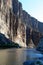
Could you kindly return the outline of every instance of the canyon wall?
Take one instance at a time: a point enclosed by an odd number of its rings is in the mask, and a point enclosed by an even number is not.
[[[26,47],[26,26],[23,22],[22,24],[22,5],[19,1],[18,3],[18,0],[10,0],[6,1],[8,0],[3,1],[5,0],[0,0],[0,26],[1,30],[0,28],[0,33],[2,33],[8,38],[14,42],[18,43],[20,46],[25,47]]]
[[[20,46],[25,47],[29,46],[30,43],[33,44],[33,48],[35,45],[38,45],[36,43],[38,43],[39,40],[40,39],[41,34],[43,34],[43,31],[41,29],[43,26],[42,26],[43,24],[41,24],[38,20],[29,15],[25,10],[23,10],[21,2],[18,1],[18,0],[0,0],[0,33],[3,33],[8,39],[12,40],[13,42],[17,42]],[[35,40],[33,40],[34,39],[34,32],[33,31],[37,32],[37,33],[35,33],[36,34],[36,36],[35,36]],[[37,33],[38,33],[38,39],[37,39]],[[41,27],[40,26],[41,26]],[[40,36],[39,35],[40,35]],[[36,40],[37,40],[37,41]]]

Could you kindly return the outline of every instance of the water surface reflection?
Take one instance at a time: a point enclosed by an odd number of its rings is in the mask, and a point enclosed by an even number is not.
[[[43,55],[38,52],[37,51],[25,48],[19,49],[13,49],[15,48],[12,49],[0,50],[0,65],[23,65],[24,62],[28,60],[37,59],[39,57],[37,56],[42,57],[43,57]]]

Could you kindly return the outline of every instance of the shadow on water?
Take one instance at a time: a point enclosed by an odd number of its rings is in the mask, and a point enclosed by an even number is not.
[[[23,65],[35,65],[35,63],[37,63],[38,62],[39,64],[38,65],[43,65],[43,54],[40,53],[41,53],[35,50],[35,49],[28,49],[26,50],[26,61],[25,62],[23,62]],[[36,65],[37,65],[37,64]]]
[[[35,61],[30,60],[32,61],[26,61],[22,64],[25,65],[34,65],[33,61],[34,62]]]

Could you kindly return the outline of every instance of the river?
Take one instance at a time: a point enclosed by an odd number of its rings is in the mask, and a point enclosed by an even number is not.
[[[0,50],[0,65],[23,65],[24,62],[28,60],[33,60],[34,59],[35,60],[39,58],[42,58],[43,56],[42,54],[34,49],[21,48],[15,49],[17,48],[14,48],[10,49],[4,49]]]

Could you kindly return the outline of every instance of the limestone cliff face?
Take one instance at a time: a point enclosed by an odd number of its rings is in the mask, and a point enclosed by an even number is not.
[[[10,0],[6,1],[8,0],[3,1],[5,0],[0,0],[0,33],[2,33],[7,37],[14,42],[16,42],[21,46],[26,47],[26,36],[25,29],[26,27],[24,23],[22,23],[22,5],[19,1],[18,3],[18,0]]]
[[[8,37],[7,33],[8,31],[8,27],[6,27],[6,23],[2,20],[1,19],[0,17],[0,33],[2,33],[6,35],[6,37]]]
[[[0,0],[0,33],[2,33],[8,38],[14,42],[17,42],[20,46],[24,47],[29,46],[29,43],[33,43],[30,45],[34,44],[36,42],[32,42],[32,36],[33,34],[32,35],[33,30],[40,33],[40,32],[43,33],[43,31],[39,31],[41,30],[39,22],[37,21],[38,20],[30,16],[27,12],[22,9],[22,4],[17,0]],[[36,38],[37,40],[37,37]],[[39,40],[39,37],[38,38]],[[33,45],[33,46],[34,46],[35,45]]]

